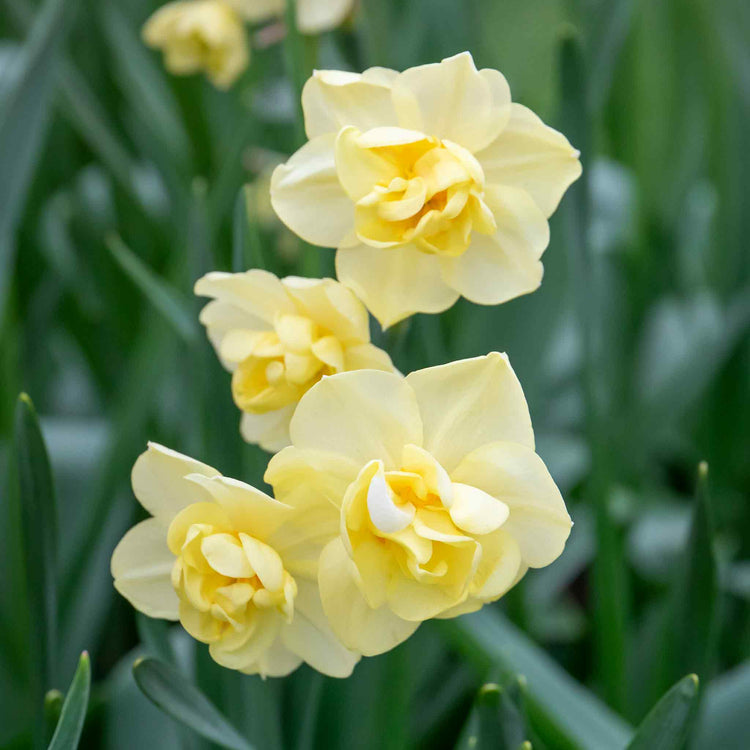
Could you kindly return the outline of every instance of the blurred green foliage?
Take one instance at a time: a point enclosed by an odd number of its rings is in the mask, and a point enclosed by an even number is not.
[[[73,747],[85,691],[81,669],[66,700],[43,692],[69,684],[84,648],[92,654],[93,679],[82,747],[203,748],[222,736],[240,737],[257,748],[446,748],[462,742],[501,747],[519,736],[537,748],[675,747],[750,748],[750,429],[750,6],[743,0],[362,0],[351,23],[314,41],[295,36],[267,47],[256,30],[252,66],[230,93],[216,92],[201,78],[172,79],[138,36],[154,0],[0,0],[0,660],[0,747],[44,747],[62,710],[58,747]],[[192,282],[207,270],[264,266],[277,273],[332,274],[332,253],[302,246],[271,216],[266,181],[269,167],[300,144],[296,87],[312,66],[359,70],[374,64],[402,68],[472,50],[478,66],[502,69],[519,100],[562,129],[581,150],[586,177],[572,188],[554,219],[541,290],[500,307],[481,308],[462,301],[443,316],[417,316],[387,340],[402,372],[493,350],[507,351],[526,391],[541,453],[566,497],[576,524],[564,556],[548,569],[533,572],[499,604],[460,620],[428,624],[393,653],[361,662],[350,680],[335,682],[304,668],[285,681],[254,679],[223,670],[178,629],[136,616],[112,588],[108,557],[139,511],[129,489],[129,467],[150,438],[259,484],[267,456],[240,441],[227,377],[194,324],[201,302],[192,298]],[[160,712],[139,691],[130,668],[140,656],[157,677],[177,670],[201,691],[165,696],[170,680],[159,682],[160,706],[200,699],[187,729]],[[30,401],[15,402],[22,389],[31,395],[41,416],[42,443]],[[710,479],[695,477],[700,460],[710,465]],[[54,606],[58,625],[49,633],[48,607]],[[55,479],[46,474],[45,442]]]

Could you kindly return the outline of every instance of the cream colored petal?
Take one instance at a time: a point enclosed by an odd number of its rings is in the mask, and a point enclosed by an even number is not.
[[[413,372],[405,379],[415,392],[424,424],[424,438],[423,447],[435,457],[451,476],[452,480],[475,486],[481,486],[457,478],[453,472],[463,458],[477,447],[500,440],[514,441],[533,449],[534,439],[528,407],[520,384],[505,355],[494,352],[485,356],[462,360]]]
[[[188,481],[204,488],[218,505],[225,511],[235,531],[245,533],[263,541],[269,537],[287,520],[292,509],[288,506],[253,487],[238,480],[221,476],[210,478],[196,474],[188,476]]]
[[[260,580],[264,587],[270,591],[280,591],[283,585],[284,567],[278,552],[268,545],[245,533],[241,533],[240,538],[243,549],[251,567]]]
[[[394,179],[400,176],[402,171],[400,165],[367,147],[359,144],[360,132],[357,128],[349,126],[344,128],[338,133],[335,144],[335,160],[337,173],[341,186],[352,201],[357,202],[369,194],[375,185],[387,185]]]
[[[578,151],[572,147],[564,135],[546,125],[530,109],[513,103],[511,117],[506,127],[494,141],[475,155],[484,169],[487,185],[505,185],[522,189],[529,193],[546,217],[553,213],[570,184],[580,177],[581,171]]]
[[[307,137],[312,139],[325,134],[336,134],[342,127],[353,126],[362,131],[381,126],[396,125],[397,121],[391,98],[391,88],[388,75],[379,73],[388,69],[371,69],[362,75],[339,71],[315,71],[303,88],[302,101]]]
[[[405,640],[417,629],[419,622],[409,622],[398,617],[386,606],[375,609],[370,608],[359,589],[356,570],[340,539],[335,539],[323,550],[320,560],[319,585],[323,609],[334,632],[348,648],[365,656],[371,656],[386,652]]]
[[[440,268],[440,261],[436,256],[422,252],[412,245],[405,245],[383,249],[361,244],[352,247],[340,248],[336,255],[336,268],[338,278],[358,295],[384,328],[388,327],[417,312],[436,313],[447,309],[453,305],[460,295],[444,282]]]
[[[264,677],[282,677],[286,676],[298,668],[303,660],[298,656],[287,648],[282,641],[281,637],[277,637],[273,643],[258,659],[250,668],[242,670],[245,674],[259,674]]]
[[[496,530],[508,519],[509,509],[504,503],[479,489],[465,484],[453,483],[454,500],[449,512],[452,520],[458,528],[471,534],[488,534]]]
[[[386,371],[392,371],[395,369],[389,355],[383,350],[371,344],[364,344],[347,348],[344,352],[344,370],[370,369],[374,369]]]
[[[445,283],[469,300],[478,304],[491,305],[498,304],[534,291],[540,286],[543,275],[543,264],[533,257],[530,247],[525,245],[522,238],[508,234],[504,237],[499,232],[497,236],[474,235],[470,247],[460,256],[440,258],[442,273]]]
[[[515,443],[497,442],[479,448],[464,458],[452,474],[453,479],[479,488],[506,504],[511,512],[502,529],[513,537],[519,545],[523,562],[530,567],[536,568],[548,565],[562,553],[572,525],[563,500],[558,489],[540,457],[529,448]]]
[[[413,622],[421,622],[436,616],[459,603],[464,597],[466,593],[460,593],[450,588],[446,588],[436,584],[427,584],[402,575],[396,575],[390,582],[388,594],[388,604],[394,613],[405,620]]]
[[[501,528],[492,533],[479,539],[482,549],[482,555],[470,589],[471,596],[484,601],[492,601],[505,594],[519,579],[519,572],[522,567],[521,551],[518,544],[510,533]]]
[[[318,450],[348,457],[361,466],[374,459],[382,459],[387,469],[397,468],[403,446],[407,443],[421,444],[422,430],[416,403],[413,394],[402,378],[393,373],[371,370],[360,370],[325,377],[303,396],[291,421],[290,430],[293,445],[304,450]]]
[[[278,314],[294,314],[296,310],[292,300],[290,300],[282,283],[275,275],[260,269],[254,269],[243,273],[210,272],[197,281],[194,288],[195,294],[213,298],[229,306],[243,310],[248,314],[248,322],[242,328],[261,329],[258,320],[272,326]],[[201,315],[201,322],[207,324]]]
[[[401,467],[402,471],[415,473],[421,476],[426,484],[426,489],[440,498],[444,507],[451,508],[454,493],[450,478],[445,470],[435,459],[431,454],[420,447],[415,445],[406,445],[403,450]]]
[[[235,535],[226,533],[209,535],[201,540],[201,551],[206,560],[213,570],[223,575],[234,578],[249,578],[253,576],[254,572],[242,547]]]
[[[314,138],[297,151],[286,163],[278,166],[273,173],[271,183],[271,203],[279,218],[294,232],[307,242],[324,247],[338,247],[354,228],[354,205],[341,186],[337,173],[334,153],[335,133]]]
[[[269,453],[273,453],[281,450],[290,444],[289,429],[289,423],[294,412],[296,404],[291,404],[280,409],[261,414],[243,413],[240,422],[240,432],[244,440],[249,443],[257,444]]]
[[[402,127],[420,131],[432,136],[453,141],[473,152],[483,148],[488,144],[501,125],[497,123],[498,111],[496,101],[501,98],[498,78],[482,75],[476,68],[470,53],[465,52],[436,63],[410,68],[402,73],[393,84],[393,101]]]
[[[484,606],[484,601],[475,598],[469,597],[466,600],[442,612],[435,617],[438,619],[450,619],[465,614],[476,612]]]
[[[253,623],[251,628],[245,628],[222,638],[218,641],[211,644],[209,650],[212,657],[218,664],[232,669],[245,670],[253,668],[278,637],[283,622],[279,614],[271,611],[255,610],[253,614]]]
[[[253,23],[258,23],[283,14],[285,6],[284,0],[224,0],[247,20]]]
[[[333,335],[344,345],[368,342],[370,337],[367,310],[357,297],[344,285],[332,279],[309,279],[298,277],[286,277],[283,282],[290,296],[295,300],[299,311],[307,316],[323,329]]]
[[[136,609],[151,617],[175,620],[179,617],[179,601],[171,582],[171,573],[175,560],[166,543],[167,529],[158,520],[152,518],[141,522],[128,531],[114,550],[111,561],[111,572],[114,579],[114,586]]]
[[[290,446],[273,456],[269,463],[263,480],[272,486],[276,499],[297,509],[321,505],[339,509],[347,488],[358,475],[361,465],[357,460],[344,455],[313,448],[309,449]],[[338,522],[338,511],[334,515]]]
[[[298,0],[297,9],[297,25],[300,31],[305,34],[318,34],[335,28],[343,22],[352,10],[354,0]]]
[[[349,677],[360,656],[346,648],[337,638],[331,628],[324,613],[317,584],[307,581],[297,581],[298,591],[295,601],[295,615],[293,621],[282,630],[281,639],[286,646],[316,670],[332,677]]]
[[[201,474],[205,476],[215,476],[220,473],[213,468],[177,452],[155,443],[150,442],[146,451],[137,458],[131,473],[131,481],[134,494],[144,508],[167,526],[178,512],[188,505],[207,500],[206,494],[198,487],[184,480],[188,474]]]

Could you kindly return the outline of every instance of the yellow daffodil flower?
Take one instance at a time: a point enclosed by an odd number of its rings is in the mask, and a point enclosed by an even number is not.
[[[271,192],[273,205],[283,222],[304,239],[316,245],[337,248],[336,263],[338,279],[354,290],[384,327],[417,312],[439,312],[451,306],[460,295],[479,304],[497,304],[538,288],[544,271],[540,259],[549,242],[548,220],[567,188],[582,172],[577,152],[562,134],[545,125],[532,111],[511,101],[509,86],[500,72],[487,69],[478,71],[469,52],[401,72],[375,67],[360,74],[318,70],[306,84],[302,97],[308,143],[274,171]]]
[[[250,57],[247,35],[241,18],[230,4],[221,0],[177,0],[161,7],[149,18],[143,28],[143,40],[150,46],[163,51],[165,64],[168,70],[175,75],[187,75],[203,71],[215,86],[222,89],[229,88],[248,65]]]
[[[250,486],[220,475],[215,469],[156,444],[149,444],[148,450],[139,457],[132,471],[133,493],[152,516],[129,530],[114,550],[111,565],[115,588],[138,610],[152,617],[179,621],[194,638],[209,645],[210,654],[219,665],[251,674],[283,677],[304,661],[325,674],[342,678],[350,674],[358,657],[343,647],[334,636],[326,620],[315,583],[308,578],[316,566],[310,549],[315,549],[316,526],[307,517],[295,522],[292,509]]]
[[[351,12],[355,0],[296,0],[296,9],[297,27],[303,34],[317,34],[335,28],[340,25]],[[284,14],[285,8],[285,0],[228,0],[247,20],[253,23],[259,23]]]
[[[235,402],[242,411],[241,432],[247,442],[258,443],[268,451],[275,451],[289,444],[288,426],[295,406],[304,393],[325,375],[363,368],[392,371],[393,366],[388,354],[371,344],[366,309],[350,290],[332,279],[278,278],[270,273],[258,269],[236,274],[213,272],[200,279],[195,286],[196,294],[213,298],[199,316],[224,367],[232,373],[232,391]]]
[[[291,423],[292,445],[272,458],[265,476],[279,499],[298,509],[318,507],[321,514],[328,513],[339,527],[321,553],[318,578],[323,607],[334,631],[347,647],[365,655],[381,654],[407,638],[425,619],[451,617],[476,610],[505,594],[530,568],[547,566],[561,554],[572,525],[563,500],[534,446],[534,437],[523,391],[505,355],[494,354],[413,372],[405,378],[387,372],[359,371],[326,377],[301,399]]]

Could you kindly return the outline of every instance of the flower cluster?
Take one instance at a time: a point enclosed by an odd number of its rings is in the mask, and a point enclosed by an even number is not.
[[[169,71],[176,75],[187,75],[204,71],[216,88],[228,89],[248,66],[250,59],[250,48],[244,24],[265,22],[284,14],[285,0],[173,0],[160,8],[149,18],[143,29],[144,40],[150,46],[163,51],[165,64]],[[296,0],[297,27],[304,34],[316,34],[338,26],[352,10],[353,0]]]
[[[225,667],[266,676],[284,676],[304,661],[329,676],[348,676],[359,658],[385,652],[408,638],[424,620],[469,614],[502,596],[531,569],[550,565],[563,551],[572,524],[559,491],[535,449],[533,429],[522,389],[506,355],[495,352],[401,375],[386,352],[371,344],[367,308],[385,327],[417,311],[438,312],[463,297],[493,305],[534,289],[542,279],[540,257],[549,239],[547,220],[580,170],[577,154],[564,137],[511,99],[506,81],[498,71],[478,71],[468,53],[402,73],[374,68],[362,74],[316,72],[302,95],[310,141],[275,172],[270,190],[274,207],[283,220],[307,241],[337,248],[338,279],[278,278],[269,272],[210,273],[195,283],[196,294],[211,298],[200,316],[221,363],[232,373],[232,395],[240,412],[243,438],[273,452],[264,477],[274,497],[155,443],[137,460],[132,474],[133,493],[152,517],[131,529],[115,550],[111,565],[116,587],[139,611],[180,622]]]

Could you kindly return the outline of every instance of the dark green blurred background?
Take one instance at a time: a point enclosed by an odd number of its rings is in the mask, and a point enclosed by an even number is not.
[[[348,25],[303,44],[304,65],[359,70],[374,64],[402,69],[470,49],[478,67],[496,67],[507,76],[515,100],[531,107],[581,149],[585,175],[569,192],[554,219],[541,290],[500,307],[482,308],[462,301],[442,316],[418,316],[379,339],[403,372],[492,350],[507,351],[527,394],[541,453],[567,501],[576,524],[563,557],[549,569],[534,571],[489,614],[512,624],[634,727],[672,682],[691,671],[700,674],[704,700],[692,747],[750,748],[750,336],[750,4],[741,0],[362,0]],[[139,512],[129,488],[129,469],[148,439],[155,439],[249,482],[260,483],[267,456],[240,441],[228,381],[198,325],[192,283],[204,272],[262,265],[279,274],[332,274],[333,252],[302,247],[273,217],[266,194],[269,168],[298,147],[297,103],[284,42],[263,47],[267,34],[255,28],[252,67],[229,93],[218,92],[201,78],[172,78],[139,39],[139,28],[158,4],[149,0],[48,0],[45,13],[32,0],[0,0],[0,716],[0,747],[29,747],[37,696],[33,689],[34,654],[28,643],[29,617],[13,456],[13,412],[18,392],[29,392],[41,416],[56,481],[59,522],[59,656],[54,687],[67,688],[82,648],[91,651],[95,682],[83,746],[110,748],[201,746],[139,694],[129,670],[137,653],[163,653],[168,631],[140,617],[113,591],[109,570],[110,551]],[[412,640],[389,655],[364,661],[347,682],[318,678],[305,668],[291,679],[262,681],[223,671],[177,630],[170,635],[173,659],[260,748],[296,747],[305,706],[319,698],[319,710],[304,730],[313,747],[451,747],[461,731],[474,693],[490,671],[521,671],[500,642],[478,657],[461,625],[426,624]],[[533,713],[537,747],[604,747],[577,737],[567,745]],[[697,465],[709,462],[708,503],[695,502]],[[555,692],[540,697],[530,679],[531,698],[554,714]]]

